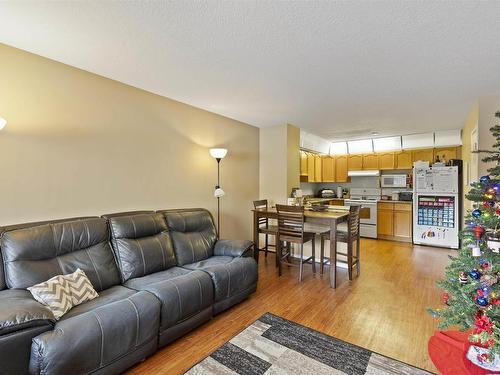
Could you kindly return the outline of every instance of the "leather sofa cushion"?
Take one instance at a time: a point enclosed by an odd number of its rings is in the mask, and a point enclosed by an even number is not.
[[[123,286],[117,285],[105,290],[99,293],[99,297],[80,305],[74,307],[63,316],[61,320],[69,319],[70,318],[96,309],[102,306],[118,301],[125,299],[137,293],[137,291],[127,288]]]
[[[160,303],[152,294],[145,292],[139,292],[122,300],[106,304],[87,312],[59,321],[53,331],[46,332],[34,338],[31,350],[30,372],[38,374],[86,374],[102,371],[106,367],[140,349],[145,345],[153,341],[156,346],[159,324]]]
[[[129,216],[124,216],[110,217],[109,220],[112,236],[112,243],[117,258],[123,281],[164,270],[176,265],[176,261],[170,238],[166,224],[161,214],[155,213],[139,214]]]
[[[213,285],[211,279],[206,273],[199,271],[190,271],[176,266],[165,271],[160,272],[143,277],[129,280],[125,285],[130,288],[138,290],[144,290],[153,293],[162,303],[160,333],[166,329],[175,325],[197,314],[213,304],[214,300],[213,295]]]
[[[216,231],[211,214],[207,210],[201,209],[194,209],[192,210],[181,210],[161,211],[165,216],[171,236],[178,265],[181,266],[208,258],[213,255],[213,249],[217,238]]]
[[[201,270],[209,274],[213,281],[215,293],[215,301],[217,302],[233,296],[252,287],[256,284],[258,275],[257,268],[257,264],[253,258],[249,257],[241,257],[235,258],[227,256],[214,256],[205,260],[185,265],[182,267],[193,270]]]
[[[28,291],[13,289],[0,291],[0,336],[8,334],[17,331],[32,327],[43,326],[55,322],[55,317],[49,309],[35,300]]]
[[[234,257],[249,256],[253,256],[253,248],[254,242],[247,240],[218,240],[215,245],[214,250],[214,255],[219,256],[229,256]]]
[[[57,223],[71,221],[82,220],[91,218],[95,218],[95,216],[88,216],[86,217],[77,217],[64,219],[45,221],[32,222],[28,223],[17,224],[0,227],[0,239],[4,232],[20,229],[28,228],[53,223]],[[1,252],[1,247],[0,250],[0,291],[7,288],[5,281],[5,276],[3,266],[3,262]]]
[[[73,273],[78,268],[83,270],[91,281],[95,290],[100,291],[120,283],[120,278],[109,241],[109,233],[106,220],[101,218],[92,218],[88,219],[55,223],[8,231],[2,235],[0,245],[3,257],[7,287],[24,289],[47,280],[57,275]]]

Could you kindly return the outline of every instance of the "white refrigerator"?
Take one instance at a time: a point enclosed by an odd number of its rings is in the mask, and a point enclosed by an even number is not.
[[[460,214],[461,186],[461,172],[459,166],[414,168],[413,215],[413,242],[417,244],[450,248],[459,249]]]

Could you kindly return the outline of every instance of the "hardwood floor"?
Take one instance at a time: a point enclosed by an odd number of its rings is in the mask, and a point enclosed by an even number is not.
[[[448,250],[380,240],[362,239],[361,248],[361,276],[349,283],[346,270],[339,268],[338,287],[335,291],[329,288],[327,271],[322,277],[318,274],[313,276],[310,266],[306,267],[304,281],[299,284],[297,280],[297,268],[284,268],[284,275],[278,278],[274,257],[271,253],[266,260],[261,252],[259,268],[259,280],[257,292],[245,301],[221,314],[130,370],[127,374],[181,374],[246,327],[267,311],[357,345],[431,371],[437,372],[427,355],[427,341],[434,331],[437,323],[426,312],[426,307],[439,306],[442,292],[435,286],[435,281],[443,277],[445,265],[449,262],[447,256],[454,253]]]

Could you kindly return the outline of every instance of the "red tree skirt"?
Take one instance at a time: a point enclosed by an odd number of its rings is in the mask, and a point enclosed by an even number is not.
[[[446,331],[437,331],[430,339],[428,343],[428,349],[430,357],[432,361],[441,374],[446,375],[475,375],[500,374],[500,372],[494,372],[483,369],[470,362],[466,357],[470,344],[468,340],[470,332]]]

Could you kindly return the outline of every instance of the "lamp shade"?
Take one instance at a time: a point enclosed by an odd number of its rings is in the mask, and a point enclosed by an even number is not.
[[[0,117],[0,130],[1,130],[6,126],[7,122],[5,119]]]
[[[213,158],[220,159],[224,158],[226,155],[228,151],[227,149],[223,148],[211,148],[210,150],[210,154]]]
[[[225,196],[225,193],[223,189],[221,188],[216,188],[214,192],[214,196],[215,198],[219,198]]]

